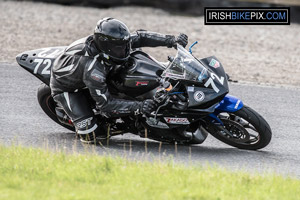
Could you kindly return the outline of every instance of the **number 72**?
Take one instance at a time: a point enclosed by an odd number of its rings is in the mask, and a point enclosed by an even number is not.
[[[204,85],[205,87],[209,87],[209,85],[211,85],[214,91],[217,93],[220,91],[215,84],[214,79],[217,79],[223,86],[224,82],[224,77],[221,77],[221,78],[216,75],[217,74],[211,73],[211,77],[208,79]]]
[[[37,74],[39,67],[43,64],[45,64],[46,65],[42,71],[41,74],[50,74],[50,70],[49,69],[51,65],[51,60],[49,59],[36,59],[32,62],[36,62],[37,64],[34,69],[34,74]]]

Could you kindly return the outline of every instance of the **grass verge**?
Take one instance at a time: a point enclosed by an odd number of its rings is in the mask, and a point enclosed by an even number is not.
[[[169,163],[161,163],[157,161],[153,163],[145,162],[134,162],[119,158],[106,157],[94,155],[69,155],[59,152],[55,153],[43,150],[18,147],[5,147],[0,145],[0,199],[44,199],[128,199],[132,200],[137,199],[222,199],[250,199],[300,199],[300,181],[295,179],[282,177],[275,175],[253,175],[243,172],[231,172],[214,167],[186,167]]]

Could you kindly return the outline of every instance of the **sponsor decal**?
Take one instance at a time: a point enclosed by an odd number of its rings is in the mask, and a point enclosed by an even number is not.
[[[178,118],[164,117],[165,121],[170,124],[190,124],[190,123],[187,118]]]
[[[200,102],[204,100],[205,96],[205,94],[201,91],[197,91],[194,93],[194,97],[195,101]]]
[[[188,90],[188,92],[194,92],[194,87],[190,87],[189,85]]]
[[[94,69],[91,74],[91,78],[96,81],[98,81],[98,82],[102,80],[103,78],[100,71],[99,71],[95,69]]]
[[[136,86],[147,86],[149,82],[150,81],[136,81]]]
[[[255,25],[290,25],[290,7],[270,7],[266,8],[258,7],[237,7],[233,8],[223,7],[210,7],[204,9],[205,14],[204,17],[204,21],[205,25]]]
[[[85,128],[86,126],[90,126],[91,124],[91,120],[92,122],[93,117],[90,117],[90,118],[83,120],[77,123],[76,124],[77,127],[80,128]]]
[[[234,108],[237,109],[241,101],[239,100],[238,100]]]
[[[209,66],[216,68],[220,67],[220,64],[217,60],[213,59],[212,59],[209,64]]]

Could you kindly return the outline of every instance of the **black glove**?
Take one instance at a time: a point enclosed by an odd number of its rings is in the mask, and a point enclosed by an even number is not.
[[[148,100],[145,100],[142,102],[141,103],[139,111],[141,114],[145,114],[147,115],[151,114],[151,112],[155,111],[157,107],[157,105],[155,101],[151,99],[146,99]]]
[[[186,34],[180,33],[179,35],[175,40],[174,47],[178,47],[176,45],[177,43],[183,46],[183,47],[187,47],[186,46],[188,43],[188,36]]]

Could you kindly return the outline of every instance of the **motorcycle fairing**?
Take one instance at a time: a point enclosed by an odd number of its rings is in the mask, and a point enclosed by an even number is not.
[[[130,57],[128,61],[129,65],[125,67],[112,78],[111,83],[117,90],[117,91],[125,94],[131,97],[137,97],[148,93],[159,86],[160,80],[160,74],[163,72],[164,68],[147,54],[143,52],[139,51],[134,51],[136,52],[131,53]]]
[[[205,107],[209,106],[219,101],[229,92],[229,89],[228,82],[226,74],[222,65],[215,56],[211,56],[211,57],[204,58],[199,61],[207,70],[207,72],[205,73],[200,73],[198,76],[198,82],[199,83],[195,84],[201,87],[195,87],[194,91],[192,93],[190,87],[187,87],[187,91],[189,96],[189,103],[188,107],[198,107],[196,106]],[[202,91],[204,95],[204,99],[201,101],[196,101],[195,96],[194,96],[197,91]],[[210,65],[211,61],[216,61],[214,62],[219,64],[215,67]]]
[[[241,109],[244,105],[242,101],[236,97],[235,97],[231,95],[226,95],[223,99],[222,101],[217,104],[213,105],[206,109],[193,109],[189,108],[188,110],[178,113],[176,113],[178,116],[183,117],[187,117],[189,121],[191,123],[198,120],[202,116],[209,114],[209,121],[215,123],[217,123],[223,125],[222,121],[217,117],[221,112],[233,113]],[[173,117],[176,115],[167,115],[167,113],[163,113],[165,117]]]
[[[53,65],[54,59],[64,51],[66,47],[64,46],[60,46],[62,47],[52,47],[33,50],[27,51],[20,54],[16,57],[16,59],[19,65],[32,74],[38,78],[43,82],[48,85],[49,85],[50,79],[51,69]]]
[[[215,107],[215,114],[218,114],[222,112],[227,112],[231,113],[235,112],[239,110],[243,107],[244,104],[243,104],[242,100],[238,99],[238,98],[231,95],[226,95],[222,101]]]
[[[225,112],[229,113],[233,113],[241,109],[244,105],[242,101],[236,97],[235,97],[231,95],[226,95],[222,101],[215,107],[215,109],[214,113],[209,114],[209,120],[211,123],[218,124],[223,126],[223,124],[221,120],[217,117],[220,113]]]
[[[201,87],[186,86],[186,90],[189,98],[189,101],[188,108],[207,108],[219,102],[226,94],[221,93],[221,94],[216,93],[215,91],[209,88]]]
[[[215,104],[205,109],[193,109],[189,108],[189,109],[183,111],[171,109],[167,109],[165,110],[157,117],[158,121],[160,121],[166,123],[169,127],[170,128],[176,128],[184,126],[187,126],[187,124],[191,124],[196,122],[204,118],[211,113],[213,113],[217,104]],[[170,118],[175,119],[186,118],[188,122],[189,123],[176,122],[178,123],[169,123],[165,120]]]
[[[226,75],[224,68],[221,62],[214,56],[209,56],[211,57],[201,58],[199,62],[212,72],[217,74],[220,75],[224,75],[225,77],[223,78],[226,78]],[[213,61],[218,64],[213,65],[211,64]]]

